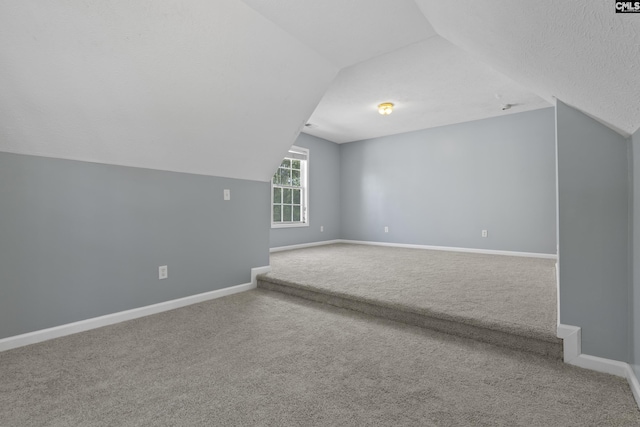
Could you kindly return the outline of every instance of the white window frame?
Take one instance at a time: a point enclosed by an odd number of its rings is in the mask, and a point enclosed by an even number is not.
[[[271,228],[284,228],[305,227],[309,226],[309,169],[309,149],[301,147],[292,146],[284,159],[301,160],[301,183],[300,187],[296,187],[283,185],[278,185],[274,184],[273,175],[271,181],[271,195],[270,214]],[[301,192],[300,202],[301,210],[301,221],[291,222],[274,222],[273,218],[274,204],[274,188],[300,188]],[[285,196],[282,193],[281,197]]]

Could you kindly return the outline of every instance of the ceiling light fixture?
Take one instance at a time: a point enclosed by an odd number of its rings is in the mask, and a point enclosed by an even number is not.
[[[394,105],[393,103],[382,103],[378,105],[378,112],[382,115],[388,115],[392,113]]]

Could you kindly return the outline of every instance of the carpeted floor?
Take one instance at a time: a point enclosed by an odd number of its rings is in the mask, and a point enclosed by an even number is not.
[[[263,276],[265,280],[331,295],[340,296],[470,325],[543,340],[561,345],[556,336],[556,285],[554,260],[531,258],[347,244],[336,244],[289,251],[272,253],[270,263],[273,271]]]
[[[640,426],[640,415],[625,379],[584,370],[546,358],[502,348],[259,289],[160,314],[0,353],[0,425],[9,427],[30,426],[358,426]]]

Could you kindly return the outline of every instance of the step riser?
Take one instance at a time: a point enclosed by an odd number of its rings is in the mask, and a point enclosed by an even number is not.
[[[562,340],[555,343],[534,339],[450,321],[370,304],[355,300],[325,294],[318,292],[293,287],[258,279],[257,287],[286,294],[317,302],[324,303],[407,324],[434,330],[499,346],[529,352],[548,357],[561,360],[563,356]]]

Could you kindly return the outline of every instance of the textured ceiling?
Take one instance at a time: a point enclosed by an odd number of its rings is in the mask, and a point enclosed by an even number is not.
[[[615,14],[614,1],[574,0],[570,1],[542,0],[531,2],[508,0],[457,0],[454,5],[438,0],[415,0],[439,34],[549,101],[555,97],[581,110],[625,135],[635,132],[640,126],[640,14]]]
[[[640,14],[615,14],[613,2],[578,1],[462,0],[453,3],[436,0],[214,0],[110,0],[1,0],[0,5],[0,151],[255,180],[267,181],[307,119],[318,126],[304,131],[341,142],[384,135],[544,107],[556,97],[627,135],[640,127]],[[395,100],[398,109],[389,117],[375,114],[376,103]],[[517,104],[505,113],[499,108],[503,103]]]
[[[310,126],[305,128],[303,132],[341,143],[508,114],[546,107],[550,104],[440,37],[436,36],[429,39],[371,59],[341,70],[309,120]],[[388,101],[395,104],[394,112],[388,116],[381,116],[377,111],[377,104]],[[514,105],[503,112],[502,104]]]
[[[337,67],[239,0],[194,0],[186,2],[167,0],[129,1],[78,0],[74,1],[2,0],[0,7],[0,151],[29,154],[156,169],[257,180],[268,180],[338,71]]]
[[[242,0],[247,4],[341,68],[402,47],[435,35],[433,28],[418,8],[413,0],[325,0],[317,1],[285,0],[270,1],[260,0]]]

